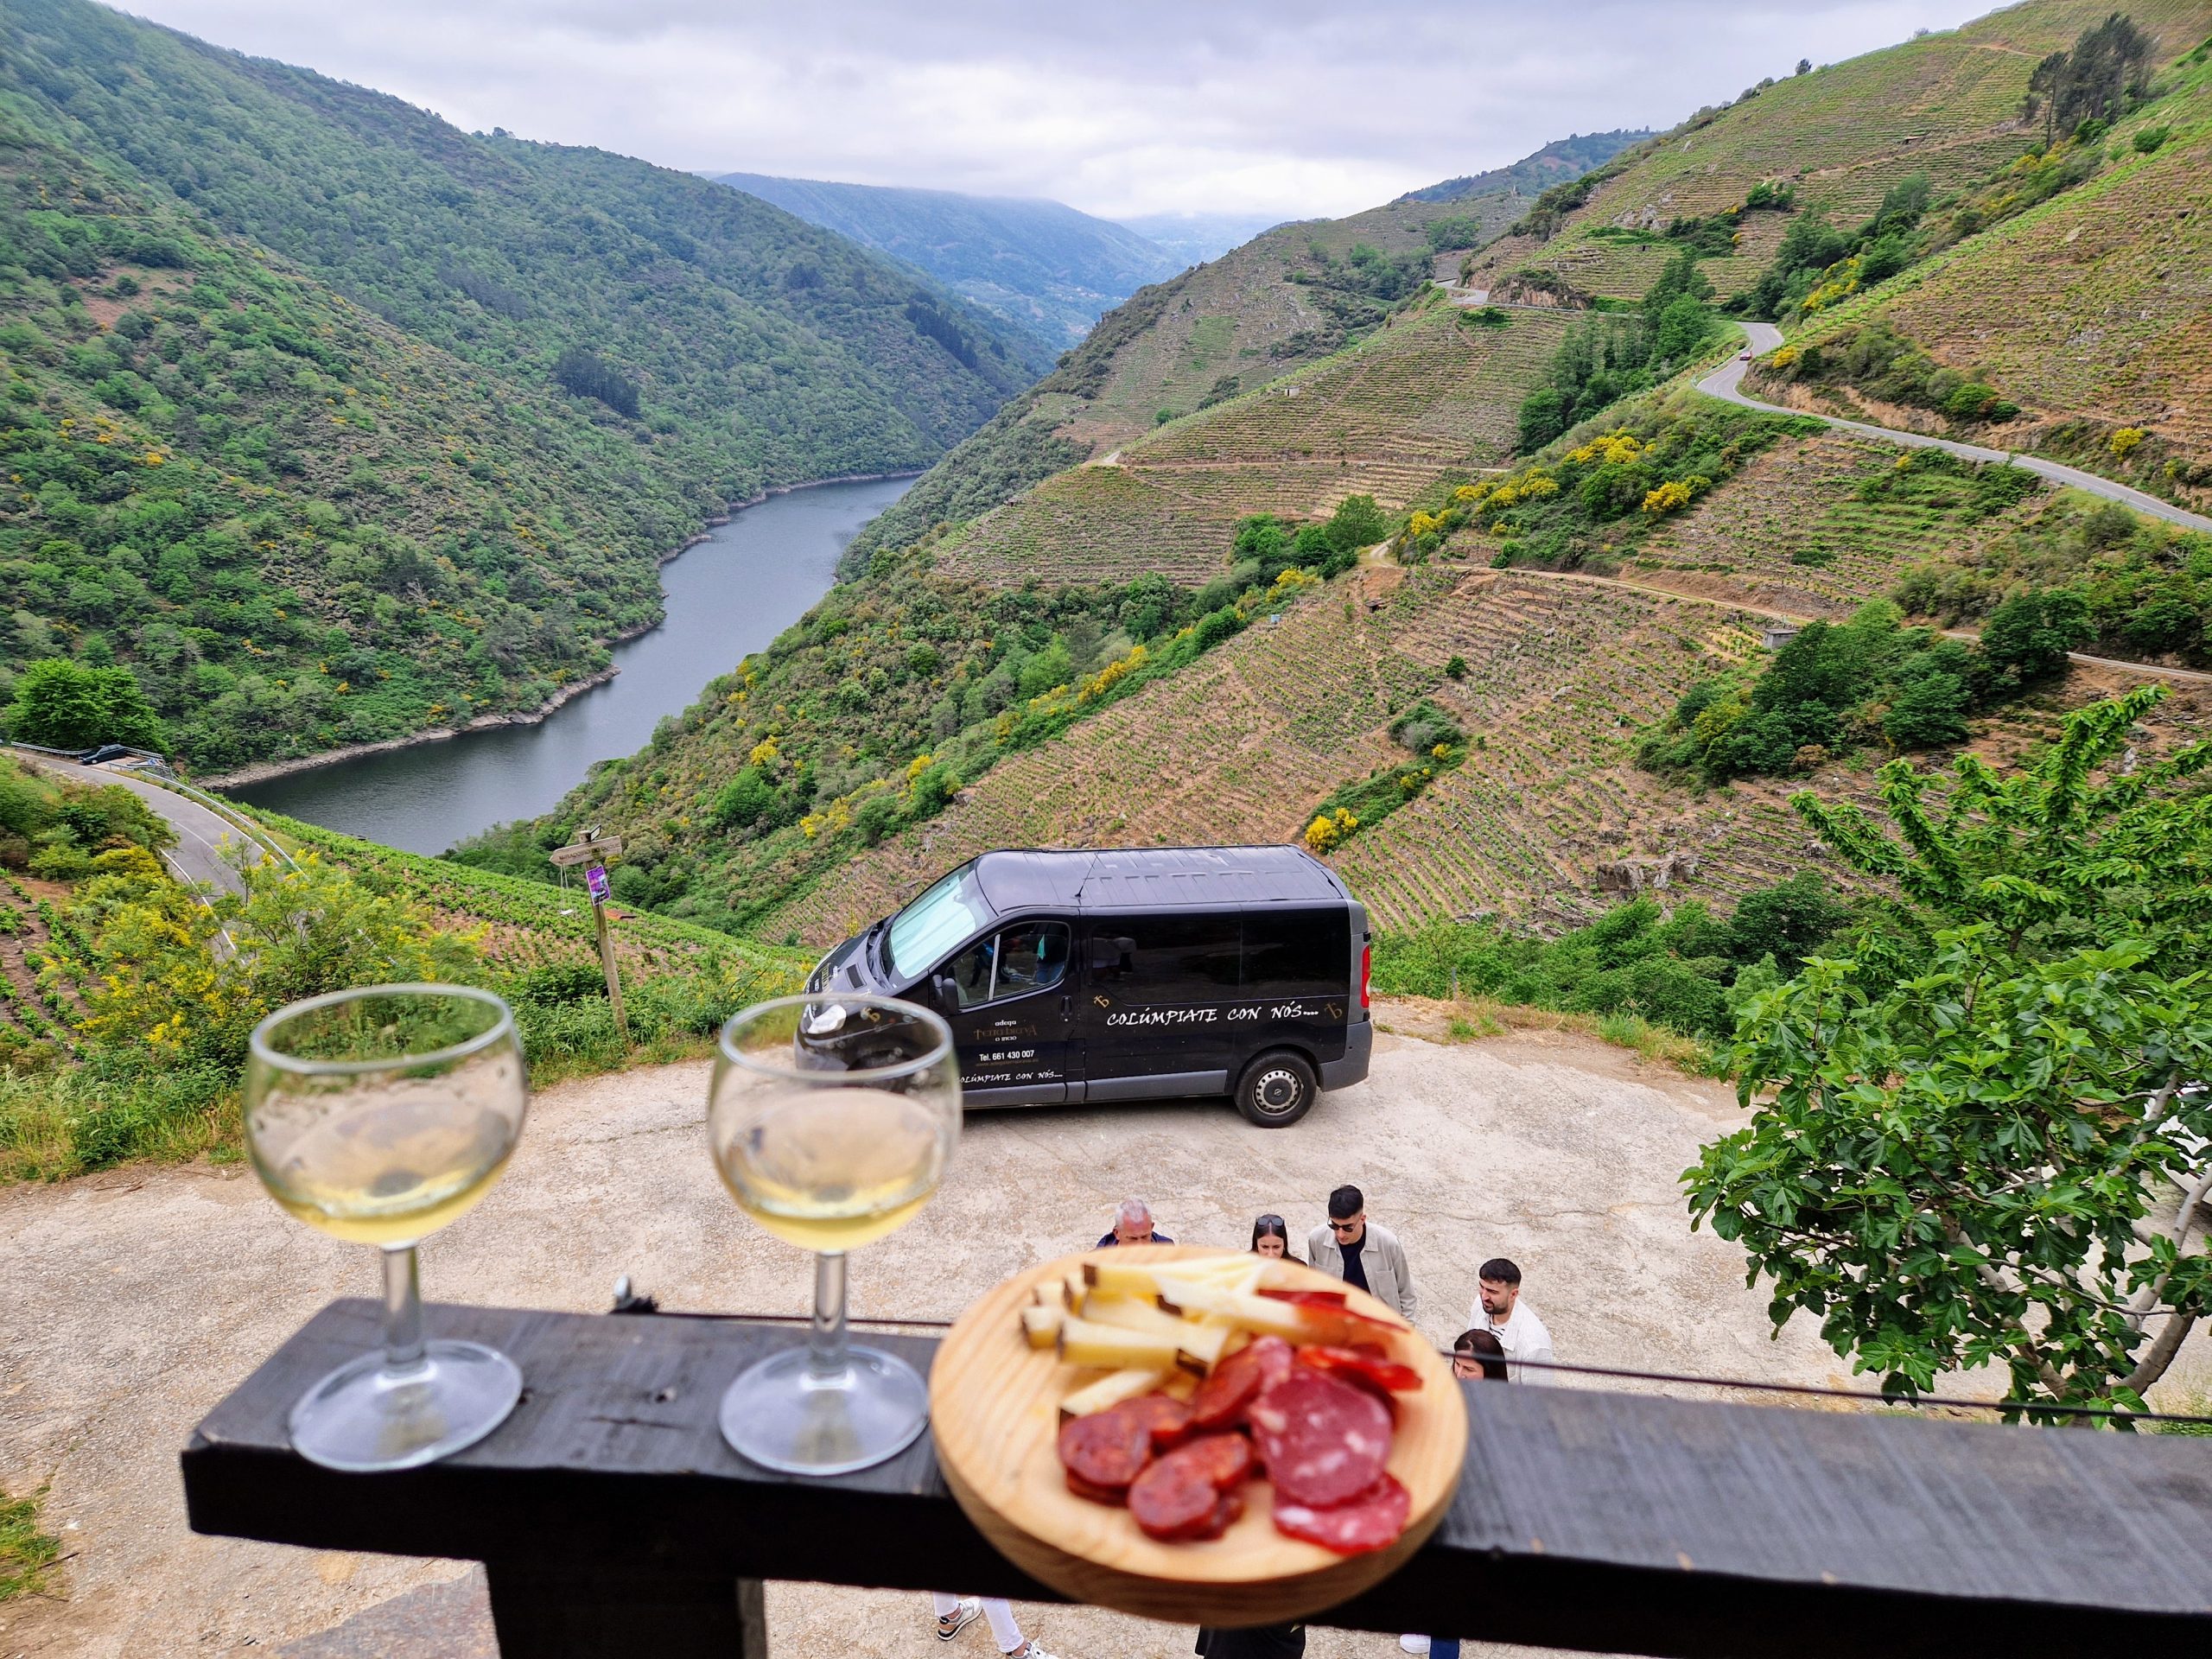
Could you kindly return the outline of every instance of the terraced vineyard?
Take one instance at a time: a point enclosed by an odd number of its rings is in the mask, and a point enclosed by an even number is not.
[[[1894,471],[1899,451],[1873,442],[1832,435],[1785,441],[1759,455],[1693,510],[1665,523],[1639,543],[1629,575],[1669,587],[1693,575],[1702,591],[1725,588],[1755,602],[1799,613],[1840,613],[1886,591],[1907,565],[1938,560],[1972,563],[1980,547],[2017,527],[2037,510],[2037,499],[1987,518],[1976,515],[1963,488],[1950,492],[1938,482],[1929,499],[1861,501],[1859,485]]]
[[[1388,925],[1488,909],[1539,924],[1555,924],[1605,907],[1594,880],[1598,866],[1630,855],[1695,850],[1701,871],[1684,890],[1725,895],[1783,873],[1803,858],[1802,837],[1779,798],[1743,792],[1700,804],[1632,768],[1637,722],[1658,717],[1694,677],[1757,649],[1756,619],[1709,605],[1525,575],[1431,569],[1364,572],[1342,580],[1203,659],[1200,664],[989,772],[943,817],[861,856],[761,925],[821,945],[897,905],[944,869],[988,847],[1031,844],[1119,845],[1293,839],[1329,791],[1402,757],[1386,737],[1391,717],[1425,695],[1457,715],[1476,747],[1465,764],[1337,855],[1348,877]],[[1470,664],[1464,682],[1443,672],[1455,654]]]
[[[1064,583],[1128,579],[1149,569],[1197,583],[1220,574],[1235,521],[1258,511],[1307,518],[1327,514],[1347,493],[1372,493],[1385,506],[1402,506],[1447,475],[1501,464],[1510,448],[1518,403],[1565,333],[1565,316],[1518,310],[1501,330],[1470,327],[1446,305],[1433,304],[1341,354],[1190,418],[1172,423],[1122,448],[1114,462],[1060,473],[944,544],[939,557],[948,572],[997,583],[1042,575]]]
[[[0,868],[0,1065],[12,1065],[45,1046],[66,1054],[74,1047],[71,1032],[79,1013],[77,987],[83,978],[82,938],[58,911],[55,899],[64,891],[42,883],[35,888],[10,872]]]
[[[313,851],[378,884],[387,884],[428,907],[440,925],[460,931],[481,931],[480,950],[493,964],[512,973],[557,965],[597,966],[599,960],[591,906],[580,881],[567,888],[421,857],[272,814],[254,815],[294,847]],[[625,912],[614,931],[616,953],[626,974],[645,975],[676,967],[703,970],[736,991],[769,996],[798,988],[812,959],[799,952],[735,938],[666,916]]]
[[[1751,186],[1765,179],[1795,182],[1799,208],[1822,207],[1840,222],[1865,218],[1889,187],[1912,174],[1926,173],[1937,195],[1986,177],[2024,151],[2034,135],[2018,115],[2029,74],[2043,54],[2063,48],[2114,9],[2111,0],[2030,0],[1966,24],[1777,82],[1701,124],[1691,124],[1603,184],[1541,250],[1502,243],[1492,250],[1476,285],[1492,286],[1517,269],[1552,269],[1588,295],[1636,299],[1647,289],[1666,250],[1594,239],[1591,232],[1605,225],[1662,229],[1672,219],[1723,212],[1742,202]],[[2188,49],[2212,27],[2203,0],[2143,0],[2120,8],[2158,39],[2164,57]],[[1712,262],[1706,269],[1722,294],[1748,287],[1764,261],[1748,245],[1732,259]],[[1778,240],[1781,215],[1750,214],[1747,221]]]
[[[2088,422],[2098,431],[2139,428],[2158,440],[2123,467],[2101,443],[2079,460],[2137,483],[2171,460],[2183,471],[2212,463],[2212,69],[2203,70],[2188,96],[2121,128],[2114,149],[2145,124],[2179,125],[2160,148],[1965,244],[1924,270],[1804,335],[1808,343],[1873,313],[1945,364],[1975,374],[2050,423]]]

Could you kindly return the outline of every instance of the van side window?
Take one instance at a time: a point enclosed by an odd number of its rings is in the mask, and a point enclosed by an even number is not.
[[[1340,906],[1325,910],[1248,912],[1243,922],[1243,990],[1249,995],[1270,997],[1297,997],[1345,994],[1351,970],[1349,917]]]
[[[1120,1000],[1147,1004],[1207,1001],[1236,995],[1239,977],[1240,918],[1232,913],[1118,918],[1098,924],[1090,936],[1091,982]]]
[[[949,969],[963,1011],[1009,997],[1028,995],[1058,985],[1065,977],[1069,957],[1069,928],[1055,921],[1020,924],[976,943],[953,960]]]

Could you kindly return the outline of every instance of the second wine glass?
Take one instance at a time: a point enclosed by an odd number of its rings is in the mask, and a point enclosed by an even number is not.
[[[886,1460],[915,1440],[927,1421],[927,1388],[918,1373],[892,1353],[846,1341],[845,1253],[890,1233],[911,1220],[938,1187],[958,1134],[963,1107],[950,1030],[935,1013],[895,999],[859,995],[810,994],[772,1000],[741,1012],[721,1030],[707,1115],[710,1147],[721,1179],[745,1212],[770,1234],[816,1252],[815,1305],[809,1344],[774,1354],[743,1371],[723,1398],[720,1423],[728,1443],[753,1462],[786,1472],[823,1475],[848,1472]]]

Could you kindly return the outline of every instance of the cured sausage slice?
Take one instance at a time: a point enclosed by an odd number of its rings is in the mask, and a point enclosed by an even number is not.
[[[1154,1451],[1165,1450],[1180,1443],[1191,1431],[1192,1413],[1190,1404],[1163,1393],[1153,1393],[1140,1397],[1117,1408],[1146,1423]]]
[[[1344,1503],[1323,1508],[1281,1500],[1279,1489],[1273,1517],[1279,1531],[1346,1555],[1386,1548],[1402,1535],[1410,1510],[1410,1493],[1394,1478],[1385,1473],[1372,1488]]]
[[[1354,1382],[1366,1382],[1386,1392],[1417,1391],[1422,1385],[1421,1376],[1413,1367],[1389,1359],[1379,1345],[1364,1344],[1342,1346],[1319,1345],[1299,1349],[1295,1362]]]
[[[1148,1409],[1132,1410],[1141,1402],[1128,1402],[1100,1413],[1071,1420],[1061,1427],[1057,1446],[1072,1491],[1096,1497],[1096,1488],[1116,1492],[1126,1489],[1143,1470],[1152,1453],[1152,1418]]]
[[[1127,1489],[1097,1486],[1084,1479],[1071,1470],[1065,1470],[1065,1477],[1068,1488],[1077,1495],[1103,1504],[1117,1507],[1125,1506],[1127,1500]]]
[[[1358,1497],[1382,1478],[1392,1440],[1389,1410],[1375,1395],[1310,1367],[1300,1366],[1266,1390],[1247,1408],[1259,1452],[1280,1502],[1324,1508]]]
[[[1217,1536],[1241,1510],[1241,1503],[1224,1519],[1221,1501],[1250,1471],[1250,1446],[1241,1434],[1224,1433],[1201,1437],[1147,1465],[1129,1487],[1128,1501],[1133,1519],[1151,1537],[1165,1540]]]
[[[1220,1362],[1196,1393],[1192,1402],[1191,1427],[1199,1433],[1224,1428],[1236,1421],[1247,1405],[1263,1389],[1287,1372],[1294,1362],[1294,1350],[1278,1337],[1262,1337]]]

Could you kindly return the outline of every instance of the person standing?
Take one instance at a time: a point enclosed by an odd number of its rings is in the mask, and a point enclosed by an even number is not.
[[[1495,1332],[1485,1329],[1471,1329],[1461,1332],[1454,1341],[1452,1357],[1452,1372],[1456,1380],[1510,1381],[1503,1344]]]
[[[1478,1268],[1478,1294],[1468,1317],[1471,1329],[1494,1332],[1509,1363],[1510,1380],[1539,1384],[1550,1382],[1552,1374],[1543,1370],[1524,1369],[1524,1362],[1550,1363],[1554,1357],[1552,1338],[1542,1321],[1521,1299],[1522,1271],[1513,1261],[1494,1257]]]
[[[1096,1248],[1154,1243],[1171,1244],[1174,1240],[1154,1229],[1151,1213],[1144,1201],[1132,1198],[1124,1199],[1118,1205],[1111,1230],[1099,1240]]]
[[[995,1598],[960,1598],[942,1592],[932,1592],[938,1616],[935,1632],[938,1641],[950,1643],[979,1616],[986,1618],[1001,1654],[1011,1659],[1055,1659],[1036,1640],[1024,1637],[1006,1599]]]
[[[1269,1213],[1258,1216],[1254,1222],[1250,1248],[1251,1252],[1273,1259],[1284,1259],[1289,1255],[1287,1224],[1280,1215]]]
[[[1312,1231],[1307,1239],[1307,1261],[1314,1268],[1360,1287],[1399,1313],[1409,1325],[1415,1321],[1416,1295],[1403,1249],[1395,1234],[1365,1217],[1363,1196],[1358,1187],[1346,1184],[1333,1191],[1328,1201],[1329,1222]]]

